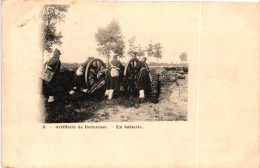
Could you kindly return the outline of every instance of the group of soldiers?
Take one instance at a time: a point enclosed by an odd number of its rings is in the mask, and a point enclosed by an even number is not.
[[[108,69],[105,79],[105,86],[106,88],[105,95],[108,99],[112,99],[114,95],[114,93],[118,93],[120,89],[120,84],[119,77],[120,69],[122,69],[122,63],[119,61],[117,56],[113,56],[113,58]],[[45,66],[46,67],[50,69],[53,73],[54,74],[50,82],[46,83],[48,92],[48,101],[49,103],[54,102],[55,98],[55,96],[57,93],[56,89],[57,81],[57,75],[60,69],[61,63],[59,59],[61,54],[61,53],[57,48],[53,53],[53,57],[48,60]],[[134,67],[131,68],[140,72],[138,78],[137,85],[138,83],[139,97],[140,99],[144,99],[147,92],[147,90],[149,90],[151,86],[150,84],[151,80],[149,73],[148,67],[146,63],[146,57],[144,57],[137,63],[138,64]],[[81,77],[84,72],[84,70],[83,66],[80,66],[76,71],[72,81],[73,87],[69,94],[74,94],[79,88],[79,84],[78,86],[79,80],[83,78]],[[81,91],[86,92],[89,90],[83,88]]]
[[[106,77],[106,87],[105,96],[109,98],[107,99],[112,99],[114,94],[114,92],[118,92],[120,90],[119,79],[119,72],[122,66],[121,62],[117,59],[117,56],[114,56],[112,62],[111,60],[111,65],[108,70]],[[145,97],[145,92],[150,89],[150,81],[151,81],[149,73],[147,64],[146,63],[146,57],[144,57],[137,63],[138,64],[134,67],[131,68],[140,72],[138,78],[137,85],[138,83],[139,97],[140,99],[144,99]]]

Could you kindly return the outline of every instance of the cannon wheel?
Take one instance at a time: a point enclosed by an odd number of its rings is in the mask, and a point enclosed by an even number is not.
[[[98,74],[101,70],[106,68],[106,66],[104,62],[100,59],[96,58],[97,59],[92,59],[89,61],[88,62],[86,66],[85,73],[85,83],[87,88],[90,89],[96,84],[99,82],[98,75]]]
[[[137,58],[132,58],[132,59],[128,61],[125,67],[124,72],[124,78],[125,76],[124,83],[124,89],[125,93],[132,94],[136,94],[138,93],[137,84],[137,80],[139,75],[139,71],[132,69],[132,67],[135,67],[139,61]]]

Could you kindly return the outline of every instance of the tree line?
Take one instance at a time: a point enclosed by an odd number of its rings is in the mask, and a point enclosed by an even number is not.
[[[116,55],[120,58],[126,57],[125,56],[125,48],[126,46],[124,40],[124,36],[122,35],[121,28],[119,24],[116,20],[112,20],[106,27],[102,28],[99,27],[97,33],[95,33],[95,38],[98,44],[98,46],[97,50],[99,54],[107,58],[108,63],[112,55]],[[134,35],[133,37],[128,40],[129,45],[127,53],[127,55],[133,58],[135,57],[142,58],[147,52],[148,58],[151,57],[155,57],[158,63],[158,59],[162,58],[162,48],[161,43],[157,43],[153,44],[151,40],[148,45],[144,48],[139,44],[140,45],[135,44],[136,38]]]

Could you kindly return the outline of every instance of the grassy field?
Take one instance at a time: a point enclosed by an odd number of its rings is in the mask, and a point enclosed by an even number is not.
[[[47,98],[43,97],[45,112],[45,123],[61,123],[84,122],[110,122],[121,121],[119,122],[128,121],[166,121],[187,120],[188,94],[188,78],[178,80],[179,85],[171,81],[162,81],[159,98],[151,97],[147,97],[144,101],[140,102],[137,95],[128,96],[122,91],[112,100],[105,99],[103,88],[90,95],[79,92],[73,95],[69,95],[68,93],[71,87],[70,83],[73,75],[73,71],[69,71],[65,69],[60,74],[60,82],[58,90],[59,92],[55,103],[47,103]],[[161,74],[163,70],[162,68],[156,68],[153,70]]]

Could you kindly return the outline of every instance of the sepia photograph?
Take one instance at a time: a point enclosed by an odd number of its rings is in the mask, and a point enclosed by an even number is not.
[[[2,102],[2,139],[2,167],[51,168],[91,167],[104,168],[223,168],[259,168],[259,36],[260,16],[259,3],[229,2],[201,2],[107,1],[70,1],[50,0],[36,1],[6,0],[1,2],[1,12]]]
[[[196,15],[183,15],[182,10],[189,10],[189,5],[173,4],[167,7],[159,7],[152,3],[146,9],[143,4],[133,3],[118,3],[112,11],[110,3],[83,3],[79,5],[45,4],[42,10],[42,36],[43,68],[40,77],[42,81],[41,91],[45,122],[50,123],[93,122],[117,122],[140,121],[188,121],[188,74],[189,68],[188,57],[193,57],[197,49],[198,24]]]

